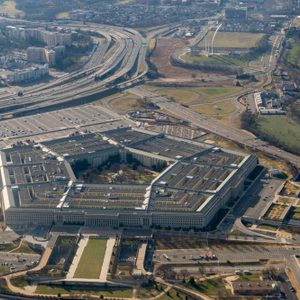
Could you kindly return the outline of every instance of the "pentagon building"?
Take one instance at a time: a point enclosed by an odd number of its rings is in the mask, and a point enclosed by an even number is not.
[[[196,142],[128,128],[123,128],[111,131],[74,136],[35,144],[19,144],[0,152],[1,190],[2,205],[5,221],[8,226],[39,225],[57,224],[62,225],[79,225],[117,228],[122,227],[143,227],[204,228],[230,199],[238,196],[243,191],[246,178],[257,165],[258,161],[254,156],[225,150]],[[96,167],[110,160],[114,155],[119,155],[124,162],[129,156],[145,166],[158,168],[161,172],[147,184],[135,183],[131,184],[101,183],[88,183],[76,177],[73,167],[75,162],[86,160],[91,167]]]

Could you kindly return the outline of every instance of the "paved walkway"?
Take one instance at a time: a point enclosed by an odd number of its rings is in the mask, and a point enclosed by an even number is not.
[[[173,288],[184,293],[186,293],[189,295],[191,295],[197,299],[206,300],[212,300],[212,298],[207,295],[203,294],[204,293],[197,292],[193,290],[186,287],[181,286],[176,284],[172,284],[163,280],[163,279],[159,277],[155,277],[156,282],[158,282],[168,286],[169,287]]]
[[[70,279],[74,278],[75,273],[81,257],[86,246],[88,242],[88,237],[84,237],[80,240],[79,245],[77,251],[74,257],[71,265],[69,269],[69,271],[66,277],[66,279]]]
[[[103,261],[102,267],[99,279],[103,282],[106,281],[108,270],[109,272],[109,267],[112,254],[116,239],[114,238],[109,238],[107,241],[105,255]]]
[[[19,272],[13,273],[3,277],[6,281],[8,287],[12,292],[16,293],[20,293],[20,294],[29,296],[33,294],[31,290],[25,290],[21,288],[15,286],[11,284],[11,279],[19,276],[26,275],[26,274],[28,270],[24,270]],[[45,250],[41,258],[39,264],[34,268],[30,270],[34,271],[38,271],[42,269],[47,263],[50,256],[52,252],[52,248],[48,246]],[[56,243],[57,235],[53,235],[50,241],[49,242],[50,246],[51,246]]]
[[[147,248],[147,243],[143,243],[140,247],[138,251],[137,259],[136,264],[137,269],[141,271],[143,275],[147,273],[145,269],[144,268],[144,262],[146,254]]]

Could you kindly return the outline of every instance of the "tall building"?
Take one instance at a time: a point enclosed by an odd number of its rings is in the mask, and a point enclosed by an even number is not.
[[[37,66],[26,68],[28,69],[21,70],[14,72],[11,73],[6,76],[6,81],[10,83],[11,84],[29,81],[31,80],[35,80],[44,76],[48,75],[49,71],[48,70],[48,65],[46,64],[42,66]]]
[[[70,33],[53,32],[41,29],[37,29],[35,28],[33,29],[26,29],[25,31],[25,35],[27,40],[33,39],[43,43],[50,47],[52,47],[60,45],[71,45],[72,41],[72,34]]]
[[[27,58],[28,62],[33,63],[43,64],[48,62],[46,54],[46,50],[45,48],[37,47],[28,47],[27,50]]]
[[[17,40],[24,40],[25,38],[25,29],[20,27],[10,26],[6,26],[6,31],[9,38]]]
[[[46,50],[46,56],[47,62],[50,68],[51,67],[52,67],[56,65],[56,52],[53,50]]]

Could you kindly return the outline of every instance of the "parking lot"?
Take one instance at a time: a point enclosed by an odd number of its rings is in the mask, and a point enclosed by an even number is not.
[[[36,254],[18,253],[14,253],[0,252],[0,264],[3,268],[5,272],[6,269],[9,272],[15,272],[23,270],[27,268],[33,267],[37,265],[39,263],[40,255]]]
[[[270,246],[251,244],[234,243],[232,244],[215,244],[197,249],[181,249],[159,250],[154,251],[154,260],[163,264],[194,264],[197,262],[206,263],[215,261],[220,263],[233,262],[243,262],[243,263],[256,261],[269,259],[282,260],[291,256],[296,250],[291,247]]]
[[[262,217],[274,199],[276,193],[283,182],[282,180],[274,179],[269,179],[263,178],[256,182],[252,188],[244,195],[243,200],[239,202],[233,211],[234,216],[240,217],[244,214],[245,217],[254,218],[258,219]]]
[[[42,136],[43,139],[52,138],[66,135],[78,130],[100,131],[113,129],[121,126],[125,124],[118,117],[100,106],[86,105],[79,108],[76,107],[50,112],[7,120],[0,121],[0,134],[1,146],[9,145],[11,139],[16,140],[32,137],[36,140],[40,140]]]

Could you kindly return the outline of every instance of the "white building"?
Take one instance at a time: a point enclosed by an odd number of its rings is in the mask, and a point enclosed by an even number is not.
[[[38,79],[49,74],[48,65],[46,64],[42,66],[40,66],[30,67],[23,70],[13,72],[6,75],[6,81],[11,84],[19,83]]]

